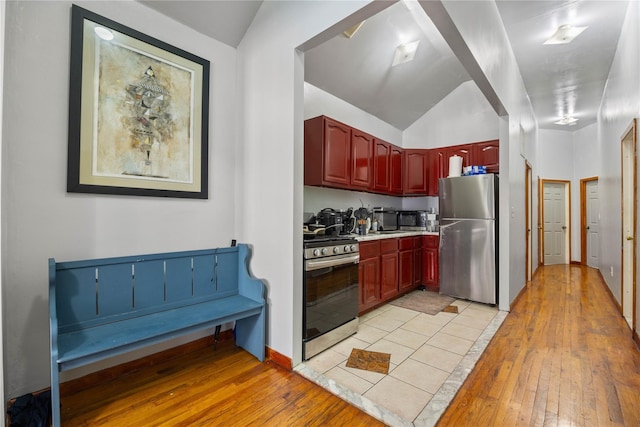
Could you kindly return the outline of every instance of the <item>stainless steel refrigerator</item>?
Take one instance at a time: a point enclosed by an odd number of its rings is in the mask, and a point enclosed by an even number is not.
[[[498,262],[497,225],[498,201],[498,176],[493,174],[480,175],[466,176],[439,179],[440,245],[439,249],[440,293],[456,297],[489,304],[498,304]]]

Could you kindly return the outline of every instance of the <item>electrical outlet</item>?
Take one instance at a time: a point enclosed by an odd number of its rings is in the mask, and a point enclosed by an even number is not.
[[[610,274],[612,278],[614,275],[614,273],[613,266],[610,266]]]

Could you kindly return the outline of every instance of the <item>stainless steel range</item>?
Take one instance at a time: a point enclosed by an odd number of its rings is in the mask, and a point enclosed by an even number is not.
[[[308,359],[357,332],[358,322],[358,304],[359,284],[358,277],[359,247],[356,239],[345,237],[332,237],[330,238],[317,238],[304,242],[304,268],[303,291],[304,306],[303,315],[303,361]]]

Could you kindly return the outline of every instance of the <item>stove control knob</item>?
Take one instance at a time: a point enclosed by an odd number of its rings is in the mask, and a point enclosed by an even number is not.
[[[328,251],[327,248],[323,248],[321,251],[322,255],[327,255]]]
[[[333,248],[333,252],[334,254],[338,254],[340,250],[339,247],[338,248],[337,246]]]
[[[350,249],[349,245],[345,245],[344,248],[344,252],[349,252],[350,250]]]
[[[313,256],[319,256],[320,254],[320,250],[318,249],[314,249],[313,252]]]
[[[356,246],[355,245],[351,245],[350,249],[352,250],[350,251],[355,251],[356,250]]]

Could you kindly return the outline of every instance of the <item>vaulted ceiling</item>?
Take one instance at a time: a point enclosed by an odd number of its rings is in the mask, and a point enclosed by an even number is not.
[[[390,6],[366,20],[352,38],[341,34],[305,52],[305,80],[318,87],[402,130],[424,114],[460,84],[471,79],[416,0],[403,0],[398,2],[389,2]],[[512,47],[540,128],[574,131],[596,121],[597,113],[628,5],[628,0],[588,0],[558,1],[534,0],[510,1],[497,0],[496,4]],[[147,1],[142,3],[202,33],[237,48],[263,1],[174,1]],[[571,44],[542,45],[560,25],[588,26]],[[391,66],[395,50],[398,44],[420,40],[414,61]],[[561,126],[554,123],[567,114],[579,120],[573,126]]]

